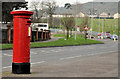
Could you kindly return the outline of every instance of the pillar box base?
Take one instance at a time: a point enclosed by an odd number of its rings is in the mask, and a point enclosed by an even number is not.
[[[30,74],[30,63],[12,63],[12,73],[17,74]]]

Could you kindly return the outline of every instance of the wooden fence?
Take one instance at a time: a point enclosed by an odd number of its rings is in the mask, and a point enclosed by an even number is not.
[[[31,42],[39,41],[43,41],[51,39],[51,34],[50,30],[42,30],[41,28],[41,32],[40,30],[39,32],[37,28],[35,31],[32,31]],[[13,29],[12,29],[8,27],[8,29],[2,29],[2,43],[13,43]]]

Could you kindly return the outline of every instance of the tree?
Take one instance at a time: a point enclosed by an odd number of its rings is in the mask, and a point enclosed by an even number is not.
[[[72,5],[70,3],[66,3],[64,7],[64,8],[68,9],[72,9]],[[72,37],[72,32],[73,26],[69,26],[70,34]],[[67,15],[72,15],[72,13],[67,13],[66,16],[67,18],[68,16]],[[72,24],[75,25],[75,24],[76,23]],[[69,33],[68,30],[67,32]],[[69,35],[69,34],[68,33],[68,35]]]
[[[2,2],[2,21],[7,24],[7,22],[9,22],[13,20],[12,15],[10,14],[11,10],[12,12],[15,7],[15,10],[22,8],[26,8],[27,10],[27,2]]]
[[[60,27],[61,19],[56,17],[57,18],[53,18],[53,27],[55,28]]]
[[[75,27],[75,22],[74,17],[66,17],[64,18],[63,19],[62,17],[61,22],[67,31],[67,40],[69,37],[69,30],[71,30],[74,25]]]
[[[41,7],[40,6],[40,2],[38,1],[32,1],[30,5],[30,8],[34,11],[35,11],[33,19],[34,22],[38,22],[40,18],[39,15],[39,11]]]
[[[89,26],[89,22],[87,21],[89,21],[89,17],[87,16],[85,16],[82,20],[82,22],[80,24],[80,29],[83,30],[84,30],[84,26],[86,25]]]
[[[72,25],[71,27],[70,25],[70,34],[72,37],[72,29],[74,29],[75,25],[75,20]]]
[[[53,15],[56,8],[56,2],[52,0],[48,0],[50,1],[43,1],[42,4],[43,9],[46,10],[46,11],[49,16],[49,20],[48,21],[51,28],[53,25],[52,23],[53,19],[52,15]]]

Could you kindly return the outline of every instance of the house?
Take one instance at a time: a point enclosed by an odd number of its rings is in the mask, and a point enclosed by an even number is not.
[[[85,13],[84,15],[81,11],[78,15],[78,17],[85,17]]]
[[[75,17],[73,15],[69,14],[65,15],[67,14],[57,14],[52,16],[55,18],[59,18],[68,17]]]
[[[116,19],[120,18],[120,14],[119,13],[115,13],[117,14],[114,14],[114,19]]]
[[[108,14],[104,12],[100,14],[100,17],[103,18],[107,18],[108,16]]]

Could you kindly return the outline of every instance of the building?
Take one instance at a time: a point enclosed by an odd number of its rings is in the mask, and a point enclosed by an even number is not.
[[[85,13],[84,15],[81,11],[78,15],[78,17],[85,17]]]
[[[120,18],[120,14],[119,13],[115,13],[117,14],[114,14],[114,19],[116,19]]]
[[[52,16],[55,18],[59,18],[68,17],[75,17],[73,15],[69,14],[65,15],[67,14],[57,14]]]
[[[103,18],[107,18],[108,16],[108,14],[104,12],[100,14],[100,17]]]

